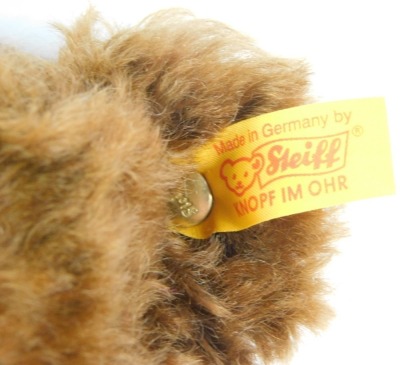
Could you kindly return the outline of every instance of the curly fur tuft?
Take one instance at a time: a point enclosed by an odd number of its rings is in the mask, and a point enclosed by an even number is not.
[[[78,21],[72,29],[63,29],[66,44],[55,61],[48,61],[5,48],[0,50],[0,365],[124,364],[151,365],[252,364],[256,354],[266,362],[288,356],[303,327],[317,330],[330,313],[322,299],[326,287],[319,277],[319,271],[333,253],[330,243],[340,232],[332,211],[320,210],[273,220],[237,233],[216,234],[206,240],[189,239],[170,230],[167,204],[171,192],[187,172],[194,169],[192,151],[230,123],[263,113],[307,103],[307,68],[302,62],[271,57],[260,50],[248,39],[220,23],[196,19],[184,11],[167,11],[153,15],[133,29],[112,30],[109,37],[96,37],[96,15],[90,13]],[[176,157],[188,162],[184,167],[171,163]]]

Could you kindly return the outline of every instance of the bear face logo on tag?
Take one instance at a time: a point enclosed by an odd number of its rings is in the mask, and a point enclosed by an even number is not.
[[[225,160],[221,166],[220,170],[220,174],[221,178],[225,181],[227,187],[238,196],[242,196],[254,183],[258,174],[259,174],[264,165],[264,160],[262,154],[254,154],[251,158],[243,157],[233,161],[230,159]]]

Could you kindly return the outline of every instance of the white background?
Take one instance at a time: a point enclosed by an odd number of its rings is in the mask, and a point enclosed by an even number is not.
[[[247,1],[235,3],[231,1],[165,1],[93,0],[92,2],[108,21],[125,25],[134,24],[153,11],[169,7],[183,7],[192,10],[197,16],[211,18],[222,21],[255,39],[261,47],[270,53],[281,56],[307,59],[312,71],[312,93],[320,101],[375,96],[385,96],[387,105],[397,186],[399,192],[400,128],[399,88],[400,84],[400,54],[399,50],[400,24],[396,2],[391,0],[371,1],[313,1],[309,0],[293,1]],[[294,365],[369,364],[400,365],[400,305],[399,290],[400,270],[399,195],[389,197],[377,198],[349,204],[344,215],[351,230],[351,236],[337,243],[339,253],[326,269],[325,274],[333,288],[328,300],[337,312],[328,329],[318,335],[306,334],[290,364]],[[0,41],[9,43],[44,56],[54,55],[61,40],[59,35],[50,28],[49,22],[60,21],[68,25],[87,8],[88,1],[1,0],[0,13]],[[370,179],[375,179],[372,170]]]

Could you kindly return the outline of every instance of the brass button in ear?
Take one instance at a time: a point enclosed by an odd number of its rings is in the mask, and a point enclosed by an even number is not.
[[[201,174],[195,172],[188,175],[184,180],[182,186],[170,201],[170,208],[173,214],[173,223],[178,227],[191,227],[200,224],[207,217],[211,210],[213,202],[213,198],[206,180]]]

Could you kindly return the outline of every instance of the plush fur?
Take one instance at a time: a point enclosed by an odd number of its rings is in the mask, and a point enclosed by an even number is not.
[[[190,239],[171,230],[168,200],[184,175],[194,170],[193,155],[194,150],[229,124],[252,116],[309,102],[307,94],[307,68],[302,62],[272,57],[259,49],[248,39],[219,23],[197,19],[182,11],[168,11],[153,15],[133,29],[111,30],[110,36],[96,36],[97,23],[92,13],[80,19],[72,29],[63,29],[66,43],[55,61],[44,60],[2,47],[0,56],[0,365],[80,365],[121,364],[149,365],[252,364],[256,356],[267,362],[287,357],[303,328],[318,329],[329,312],[322,300],[325,287],[319,276],[320,268],[332,255],[331,241],[340,233],[332,211],[320,210],[273,220],[236,233],[216,234],[205,240]],[[186,164],[173,164],[177,157]]]

